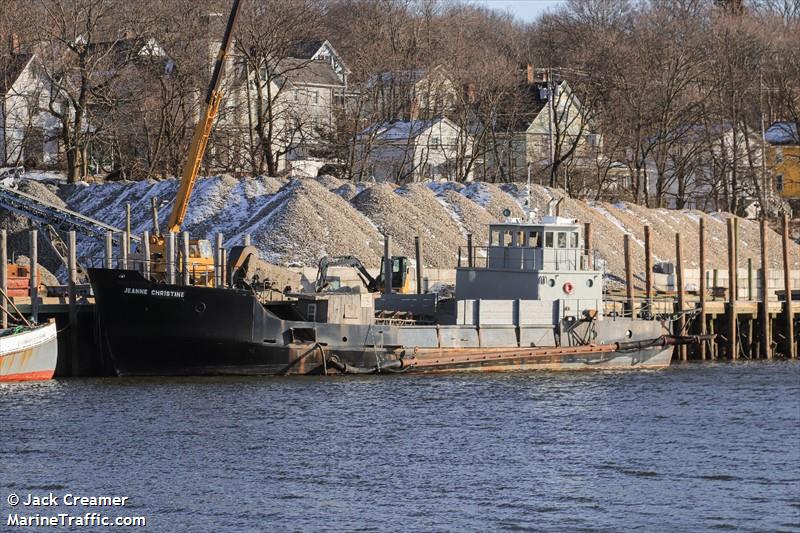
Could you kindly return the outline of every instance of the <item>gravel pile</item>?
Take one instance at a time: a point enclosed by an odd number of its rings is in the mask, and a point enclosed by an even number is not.
[[[259,176],[254,179],[261,183],[264,191],[268,194],[274,194],[278,192],[281,188],[287,184],[288,180],[284,178],[265,176]]]
[[[411,203],[423,213],[429,225],[434,225],[442,231],[447,233],[453,238],[458,239],[458,236],[462,234],[461,226],[456,219],[455,213],[449,208],[449,204],[442,202],[432,190],[422,183],[411,183],[399,188],[395,189],[395,193],[398,194]],[[452,243],[456,248],[459,244],[464,243],[463,239],[459,242]]]
[[[344,199],[349,201],[358,194],[358,190],[354,184],[347,182],[332,190],[335,193]]]
[[[14,261],[17,256],[24,256],[26,261],[30,251],[30,242],[29,229],[34,227],[28,218],[0,208],[0,229],[5,229],[7,233],[9,259]],[[18,183],[19,190],[60,207],[65,207],[65,203],[56,193],[57,187],[53,185],[46,185],[37,181],[23,180]],[[64,264],[52,249],[41,230],[38,234],[37,245],[38,263],[50,271],[57,272]]]
[[[456,216],[464,234],[471,233],[473,236],[473,243],[477,246],[487,246],[489,236],[488,225],[498,221],[486,210],[460,193],[453,190],[448,190],[440,198],[449,205],[449,207]]]
[[[498,186],[494,184],[483,182],[472,182],[461,191],[466,197],[472,200],[488,211],[492,216],[499,220],[506,220],[502,212],[506,209],[510,209],[512,218],[524,218],[525,214],[521,206],[516,199],[504,191]]]
[[[378,267],[382,253],[382,231],[392,235],[395,255],[414,256],[414,236],[422,236],[427,267],[452,268],[456,264],[459,246],[464,246],[466,233],[473,233],[475,245],[484,246],[488,238],[487,225],[504,218],[502,211],[510,208],[513,217],[526,218],[522,206],[527,198],[525,184],[445,183],[435,182],[409,184],[399,188],[390,184],[358,184],[328,176],[296,180],[269,177],[241,178],[218,176],[200,179],[193,194],[184,227],[193,237],[213,239],[217,231],[224,234],[226,246],[240,244],[248,233],[265,258],[277,264],[315,266],[322,255],[356,255],[369,267]],[[647,208],[622,202],[613,204],[564,198],[560,206],[560,215],[592,223],[594,248],[604,262],[612,284],[624,279],[623,234],[631,233],[634,270],[642,287],[644,276],[643,224],[651,224],[654,261],[675,261],[674,233],[681,232],[685,268],[697,267],[699,218],[706,219],[708,268],[727,268],[725,220],[729,215]],[[21,190],[119,227],[124,227],[126,201],[132,204],[132,228],[137,234],[152,229],[150,199],[172,200],[178,187],[175,180],[52,186],[23,180]],[[12,253],[28,255],[27,219],[6,212],[0,218],[0,226],[8,229]],[[745,268],[749,256],[759,265],[759,223],[740,220],[740,268]],[[563,198],[565,192],[534,185],[531,189],[531,208],[537,217],[546,215],[553,199]],[[102,254],[102,243],[79,236],[79,256],[98,257]],[[38,246],[44,267],[60,273],[61,266],[42,237]],[[770,231],[770,267],[782,268],[779,234]],[[159,212],[161,229],[165,227],[172,203],[166,202]],[[791,255],[795,268],[800,268],[800,246],[793,245]]]
[[[313,179],[327,189],[332,191],[337,189],[343,185],[347,183],[352,185],[352,182],[346,181],[335,177],[330,175],[323,175],[313,178]]]
[[[379,266],[382,252],[383,241],[381,236],[372,224],[361,213],[354,209],[343,199],[316,181],[307,179],[291,181],[246,223],[254,245],[258,247],[266,260],[283,265],[316,265],[322,256],[353,255],[360,258],[366,266]]]
[[[414,257],[414,237],[419,236],[423,239],[425,262],[427,266],[442,268],[453,268],[457,260],[458,247],[461,243],[460,229],[453,230],[453,220],[445,227],[438,227],[433,219],[438,217],[432,214],[430,210],[424,210],[396,192],[393,186],[385,183],[375,185],[364,190],[352,200],[352,204],[378,227],[380,231],[391,234],[393,241],[393,254]],[[444,210],[440,205],[437,210]]]

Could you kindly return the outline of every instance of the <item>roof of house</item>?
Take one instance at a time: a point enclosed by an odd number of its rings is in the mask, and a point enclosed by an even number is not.
[[[294,44],[289,50],[287,55],[291,57],[302,59],[312,59],[326,41],[323,39],[314,39],[299,42]]]
[[[33,54],[27,53],[22,53],[0,58],[0,74],[2,82],[2,86],[0,86],[0,94],[4,94],[9,87],[17,80],[33,56]]]
[[[441,122],[457,127],[446,118],[435,118],[424,120],[400,120],[377,123],[363,130],[358,137],[373,135],[375,139],[388,141],[397,140],[406,140],[417,137],[430,128]]]
[[[798,123],[790,121],[783,121],[772,124],[765,133],[765,141],[773,145],[800,145],[800,132],[798,129]]]
[[[439,76],[445,78],[449,77],[447,69],[441,65],[437,65],[430,69],[422,68],[404,70],[384,71],[372,76],[366,80],[365,85],[370,88],[378,86],[401,85],[408,85],[415,84],[429,76]]]
[[[311,60],[296,58],[286,58],[280,62],[280,71],[285,72],[285,76],[293,85],[315,85],[344,86],[329,62],[321,60]]]

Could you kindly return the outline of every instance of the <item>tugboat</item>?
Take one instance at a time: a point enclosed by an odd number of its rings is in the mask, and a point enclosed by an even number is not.
[[[440,298],[435,294],[299,293],[284,301],[265,301],[245,283],[236,288],[167,284],[149,279],[136,270],[89,269],[101,329],[112,363],[119,375],[296,374],[520,370],[533,369],[559,370],[653,368],[668,367],[674,344],[697,342],[697,338],[671,336],[662,321],[604,315],[603,272],[595,269],[584,249],[579,224],[573,219],[546,217],[537,223],[514,221],[490,225],[488,247],[467,247],[457,271],[453,298]],[[387,311],[402,312],[403,321],[387,319]]]

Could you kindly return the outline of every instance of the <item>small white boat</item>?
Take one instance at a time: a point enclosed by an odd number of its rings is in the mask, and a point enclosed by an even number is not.
[[[57,361],[57,330],[55,322],[51,320],[49,323],[29,326],[17,326],[4,329],[0,329],[0,382],[9,381],[27,381],[52,379],[55,372]]]

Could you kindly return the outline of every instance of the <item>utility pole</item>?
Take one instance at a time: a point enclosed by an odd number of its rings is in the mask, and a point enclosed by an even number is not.
[[[526,199],[526,205],[528,209],[528,214],[531,210],[531,164],[532,163],[528,162],[527,167],[527,176]]]
[[[761,205],[762,211],[766,211],[767,207],[767,202],[772,188],[768,188],[768,183],[766,163],[766,158],[765,123],[763,101],[763,93],[764,89],[763,84],[763,71],[760,69],[759,78],[759,107],[760,115],[761,137],[762,188],[762,203]]]
[[[547,72],[547,90],[548,126],[548,132],[550,164],[550,185],[552,188],[555,184],[555,169],[554,165],[555,153],[555,148],[553,138],[553,122],[555,114],[555,109],[552,107],[553,105],[554,94],[552,80],[552,71],[551,67],[548,67]]]

